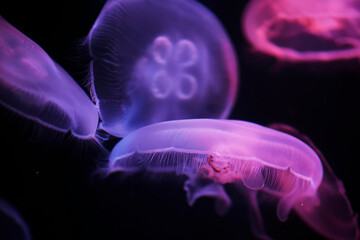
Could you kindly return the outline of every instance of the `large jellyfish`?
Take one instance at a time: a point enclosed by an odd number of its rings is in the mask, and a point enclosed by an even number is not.
[[[293,0],[252,0],[245,10],[243,18],[243,29],[249,41],[256,49],[275,56],[278,58],[297,61],[306,61],[310,60],[321,61],[326,61],[340,59],[356,58],[360,56],[360,6],[358,1],[350,0],[305,0],[301,1]]]
[[[237,61],[235,57],[233,48],[226,33],[216,17],[203,6],[195,1],[171,0],[167,1],[149,0],[109,0],[104,7],[89,34],[87,40],[92,60],[90,66],[92,93],[98,105],[102,122],[100,127],[113,135],[121,137],[136,129],[152,123],[168,120],[191,118],[226,118],[231,110],[237,90]]]
[[[0,239],[7,240],[7,239],[20,240],[30,240],[31,236],[30,231],[27,225],[17,210],[14,209],[14,207],[4,200],[0,198]]]
[[[278,198],[277,211],[278,218],[282,221],[286,220],[291,209],[295,209],[298,214],[313,228],[326,237],[333,239],[355,239],[360,236],[356,221],[350,206],[342,207],[340,212],[338,203],[347,198],[336,183],[332,179],[333,173],[323,169],[320,159],[314,150],[303,142],[285,133],[244,121],[204,119],[193,119],[163,122],[144,127],[130,134],[117,144],[110,155],[109,173],[120,171],[120,172],[131,173],[142,171],[151,176],[162,176],[166,173],[188,176],[184,188],[187,193],[188,204],[192,205],[199,197],[212,197],[216,199],[215,208],[219,214],[225,214],[231,204],[231,200],[223,188],[225,184],[233,185],[243,193],[249,201],[249,215],[254,234],[260,238],[267,239],[256,197],[258,191]],[[325,203],[323,197],[329,197]]]
[[[28,119],[30,119],[52,129],[63,132],[71,131],[76,136],[82,138],[90,138],[94,136],[97,127],[98,119],[98,114],[95,106],[87,95],[67,73],[57,64],[35,43],[13,27],[0,16],[0,104],[6,108]]]

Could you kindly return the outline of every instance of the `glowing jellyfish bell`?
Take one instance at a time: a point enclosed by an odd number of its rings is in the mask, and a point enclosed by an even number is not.
[[[71,131],[72,134],[80,138],[90,138],[94,136],[97,127],[98,119],[98,114],[95,106],[86,94],[68,74],[45,53],[39,46],[13,27],[0,16],[0,104],[7,108],[28,119],[30,119],[44,126],[63,132]]]
[[[237,90],[237,61],[235,57],[233,48],[225,31],[214,15],[202,5],[192,0],[185,1],[181,0],[160,1],[156,0],[109,0],[104,7],[87,37],[90,54],[93,59],[90,65],[92,92],[99,108],[101,120],[100,127],[112,134],[118,136],[123,136],[136,129],[152,123],[168,120],[191,118],[226,118],[231,110]]]
[[[320,61],[326,61],[340,59],[358,58],[360,55],[360,6],[357,1],[349,0],[306,0],[302,1],[294,0],[251,0],[245,10],[243,18],[243,29],[246,36],[252,45],[257,49],[278,58],[297,61],[307,61],[311,60]]]
[[[31,240],[31,236],[30,231],[27,225],[21,216],[15,208],[3,199],[0,199],[0,239],[4,239],[4,240],[8,239],[21,240]]]
[[[337,209],[339,201],[328,198],[325,203],[323,197],[334,196],[347,200],[344,192],[339,191],[338,186],[329,180],[329,171],[323,171],[322,164],[317,154],[305,143],[285,133],[244,121],[199,119],[162,122],[144,127],[128,135],[115,146],[110,156],[109,172],[123,172],[127,173],[142,171],[150,175],[158,175],[165,176],[164,172],[188,176],[184,188],[187,193],[188,204],[192,205],[199,197],[212,197],[216,199],[215,206],[218,213],[223,214],[228,210],[231,204],[231,200],[222,186],[226,184],[235,186],[249,201],[249,216],[253,231],[256,236],[263,239],[267,239],[256,197],[257,192],[261,191],[279,199],[277,206],[277,215],[280,220],[286,220],[291,209],[295,209],[298,214],[313,228],[323,235],[332,239],[355,239],[360,235],[350,206],[342,208],[340,213]],[[325,192],[318,190],[325,186]]]

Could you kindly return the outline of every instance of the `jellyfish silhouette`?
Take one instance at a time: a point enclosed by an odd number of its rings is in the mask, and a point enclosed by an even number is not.
[[[14,207],[4,200],[0,198],[0,239],[7,240],[7,239],[20,240],[30,240],[31,238],[30,230],[25,222],[18,212],[14,209]]]
[[[306,0],[302,1],[290,0],[252,0],[245,10],[243,18],[243,29],[246,36],[252,45],[258,50],[273,55],[277,58],[298,61],[326,61],[342,59],[356,58],[360,56],[360,7],[357,1],[349,0],[329,0],[325,2],[320,0]]]
[[[90,66],[90,80],[92,87],[92,94],[99,108],[100,116],[102,121],[100,127],[113,135],[121,137],[136,129],[152,123],[168,120],[191,118],[226,118],[230,112],[234,101],[237,89],[237,62],[233,48],[226,33],[216,17],[203,6],[195,1],[172,0],[168,1],[146,0],[133,1],[129,0],[110,0],[106,4],[93,26],[88,36],[87,41],[92,60]]]
[[[233,185],[248,199],[249,207],[249,216],[254,235],[262,239],[268,239],[263,223],[256,197],[258,192],[262,192],[278,198],[277,211],[278,218],[282,221],[286,220],[291,209],[295,209],[298,214],[313,228],[323,235],[332,239],[356,239],[359,232],[351,208],[342,208],[342,212],[337,212],[336,199],[334,204],[330,198],[324,204],[323,197],[339,195],[338,188],[331,179],[333,174],[327,170],[324,172],[320,159],[311,147],[294,137],[282,132],[244,121],[205,119],[194,119],[163,122],[144,127],[128,135],[115,146],[110,156],[109,173],[118,172],[132,173],[142,171],[151,176],[162,175],[169,173],[188,176],[184,186],[189,205],[193,205],[199,197],[210,197],[215,198],[215,209],[220,214],[225,214],[231,205],[231,200],[223,188],[225,184]],[[341,193],[341,199],[346,198],[345,194]],[[325,174],[332,174],[330,178]],[[322,186],[326,186],[324,192]]]
[[[95,106],[87,95],[67,73],[47,55],[43,49],[20,32],[13,27],[0,16],[0,104],[6,108],[28,119],[30,119],[46,127],[62,132],[67,132],[71,130],[72,134],[80,138],[90,138],[94,136],[97,127],[98,119],[98,114]]]

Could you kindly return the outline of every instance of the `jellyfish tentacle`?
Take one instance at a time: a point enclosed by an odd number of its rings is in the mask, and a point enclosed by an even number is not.
[[[187,200],[189,205],[192,206],[195,204],[196,200],[202,197],[211,197],[215,198],[215,211],[220,215],[225,215],[232,203],[229,197],[225,191],[222,185],[218,183],[211,183],[203,184],[197,179],[188,179],[184,185],[184,189],[187,194]]]
[[[257,192],[253,190],[250,190],[245,186],[239,183],[238,182],[237,186],[240,193],[245,197],[248,208],[248,214],[250,221],[251,229],[254,235],[259,239],[265,240],[269,240],[271,239],[267,234],[264,225],[260,209],[258,204],[257,197]]]

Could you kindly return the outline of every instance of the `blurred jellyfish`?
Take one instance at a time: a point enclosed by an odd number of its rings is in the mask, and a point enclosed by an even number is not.
[[[5,240],[29,240],[31,239],[31,235],[28,227],[20,215],[10,204],[5,201],[1,199],[0,200],[0,239]]]
[[[100,127],[113,135],[121,137],[138,128],[161,121],[190,118],[226,118],[229,114],[234,101],[237,89],[237,61],[235,57],[233,48],[226,33],[216,17],[203,6],[195,1],[171,0],[167,1],[149,0],[109,0],[106,4],[88,35],[87,41],[92,61],[90,66],[92,93],[98,105],[102,122]]]
[[[151,125],[140,129],[130,134],[117,144],[110,155],[109,173],[120,171],[127,173],[142,171],[151,176],[169,173],[188,176],[184,188],[187,193],[188,204],[192,205],[199,197],[212,197],[216,199],[215,208],[219,214],[225,214],[231,204],[231,200],[222,186],[228,184],[234,185],[248,200],[249,206],[249,216],[253,232],[259,238],[268,239],[263,225],[261,213],[258,206],[256,196],[259,191],[266,193],[279,199],[277,206],[277,216],[282,221],[286,220],[291,209],[295,209],[298,214],[312,227],[324,236],[334,239],[355,239],[358,235],[358,229],[351,208],[342,208],[343,212],[338,212],[334,203],[330,198],[325,204],[322,200],[323,196],[322,185],[326,183],[326,193],[337,195],[338,186],[333,186],[333,181],[329,180],[328,171],[323,172],[323,168],[320,160],[316,153],[307,145],[296,138],[281,132],[255,124],[243,121],[227,120],[195,119],[164,122]],[[346,199],[346,195],[342,194],[342,199]],[[317,213],[322,214],[320,219]]]
[[[57,64],[36,44],[0,17],[0,104],[14,112],[26,118],[52,129],[63,132],[71,131],[76,136],[80,138],[90,138],[94,136],[97,127],[98,119],[98,114],[95,106],[87,95],[67,73]]]
[[[247,38],[255,48],[268,54],[274,55],[278,58],[297,61],[326,61],[340,59],[356,58],[360,56],[360,5],[358,1],[352,0],[329,0],[325,1],[317,0],[306,0],[302,1],[292,0],[252,0],[245,10],[243,18],[243,29]]]

